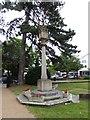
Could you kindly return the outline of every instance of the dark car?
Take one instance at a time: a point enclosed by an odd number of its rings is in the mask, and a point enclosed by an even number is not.
[[[1,78],[3,84],[6,84],[7,82],[7,75],[5,74],[3,74]]]
[[[7,74],[3,74],[1,78],[1,80],[3,84],[7,84],[8,82],[11,83],[15,83],[16,81],[11,79],[11,77],[8,77]],[[9,82],[8,80],[9,78]]]

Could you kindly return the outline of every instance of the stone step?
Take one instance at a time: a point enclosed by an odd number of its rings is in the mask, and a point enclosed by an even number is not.
[[[61,98],[53,100],[46,101],[42,102],[37,102],[33,101],[35,102],[30,101],[22,94],[21,94],[16,97],[19,102],[23,104],[36,105],[46,106],[50,106],[60,104],[62,104],[66,103],[71,102],[71,100],[67,98]]]

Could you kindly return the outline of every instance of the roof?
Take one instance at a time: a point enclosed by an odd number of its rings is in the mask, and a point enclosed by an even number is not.
[[[81,69],[77,71],[89,71],[89,69],[87,68],[81,68]]]

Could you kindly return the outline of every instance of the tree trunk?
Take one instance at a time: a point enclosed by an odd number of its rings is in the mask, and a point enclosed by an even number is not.
[[[24,75],[25,61],[25,55],[26,41],[26,33],[24,33],[23,36],[22,41],[21,52],[19,65],[19,69],[18,78],[19,84],[24,84]]]
[[[23,32],[22,40],[21,53],[20,58],[19,67],[18,78],[19,84],[24,84],[24,73],[25,65],[25,61],[26,55],[25,55],[26,41],[27,33],[25,32]],[[27,23],[28,25],[29,18],[27,10],[28,12],[28,8],[25,12],[26,18],[25,19],[25,23]]]

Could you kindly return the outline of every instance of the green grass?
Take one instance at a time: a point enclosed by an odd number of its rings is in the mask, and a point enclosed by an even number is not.
[[[10,87],[10,90],[16,94],[17,95],[18,95],[26,88],[30,88],[31,91],[37,88],[35,87],[37,86],[33,86],[25,84],[26,85],[17,85]]]
[[[60,84],[59,85],[59,89],[63,90],[66,89],[71,90],[77,88],[88,89],[88,85],[89,87],[88,83],[62,83]]]
[[[67,89],[67,90],[71,92],[69,93],[75,94],[79,94],[81,92],[88,92],[89,90],[89,84],[87,83],[61,83],[63,84],[59,84],[58,88],[59,90],[63,90]]]
[[[81,100],[79,104],[73,104],[75,103],[64,105],[60,105],[48,107],[33,106],[28,106],[30,105],[27,106],[28,110],[32,112],[33,114],[34,112],[34,115],[38,118],[87,118],[88,116],[88,101],[87,100],[83,100],[82,102]]]
[[[80,100],[80,103],[73,103],[65,105],[61,104],[63,105],[49,106],[51,107],[35,106],[26,105],[27,109],[33,113],[37,118],[44,118],[42,119],[49,118],[88,118],[88,104],[90,104],[90,101],[86,100]],[[63,90],[67,89],[73,93],[77,94],[82,91],[83,92],[87,91],[88,89],[88,83],[61,83],[63,84],[59,84],[58,89]],[[21,93],[23,89],[27,88],[31,88],[29,89],[33,90],[37,88],[36,86],[24,85],[20,85],[22,86],[14,86],[10,87],[11,91],[12,91],[17,95]],[[79,89],[81,90],[78,90]]]

